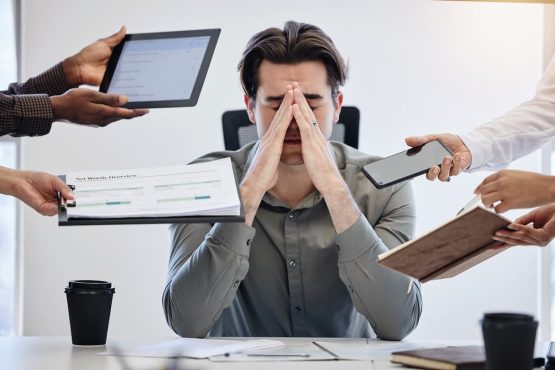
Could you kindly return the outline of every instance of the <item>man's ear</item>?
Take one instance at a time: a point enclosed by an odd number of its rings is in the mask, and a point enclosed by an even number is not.
[[[340,91],[338,91],[337,96],[335,100],[334,114],[333,121],[334,124],[338,122],[341,110],[343,103],[343,93]]]
[[[253,101],[249,96],[245,95],[244,96],[244,102],[246,106],[247,111],[249,118],[250,121],[254,124],[256,124],[255,115],[253,109]]]

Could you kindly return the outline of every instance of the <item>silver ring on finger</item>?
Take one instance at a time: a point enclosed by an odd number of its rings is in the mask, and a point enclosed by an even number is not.
[[[315,119],[312,123],[312,124],[315,128],[318,124],[316,120]]]

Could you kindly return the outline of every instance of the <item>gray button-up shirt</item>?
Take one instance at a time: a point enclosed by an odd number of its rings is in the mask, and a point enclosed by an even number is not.
[[[414,228],[414,204],[409,184],[405,183],[377,190],[361,172],[362,166],[377,159],[334,141],[333,148],[338,167],[363,215],[351,228],[337,235],[323,197],[317,192],[312,193],[293,209],[269,194],[265,195],[256,214],[252,227],[242,223],[188,224],[171,225],[172,249],[169,264],[168,282],[163,295],[163,303],[167,322],[178,335],[190,337],[229,336],[375,337],[394,340],[402,339],[417,326],[422,306],[419,284],[409,277],[381,266],[376,261],[379,254],[410,239]],[[251,144],[237,151],[213,153],[198,159],[202,162],[231,156],[238,179],[242,178],[252,159],[257,144]]]

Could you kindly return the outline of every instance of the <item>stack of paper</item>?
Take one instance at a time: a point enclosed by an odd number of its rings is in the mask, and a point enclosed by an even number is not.
[[[189,165],[112,171],[75,172],[66,174],[66,183],[74,187],[75,202],[67,207],[67,218],[112,218],[145,217],[198,216],[239,216],[241,206],[231,161],[228,157],[220,160]]]

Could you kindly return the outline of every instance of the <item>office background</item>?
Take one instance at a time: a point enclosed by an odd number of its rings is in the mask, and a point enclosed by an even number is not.
[[[236,66],[248,38],[268,26],[281,26],[289,19],[316,24],[331,36],[350,65],[350,77],[345,88],[345,104],[358,106],[361,111],[360,150],[384,156],[403,149],[406,135],[449,131],[462,132],[499,115],[532,96],[543,67],[544,7],[540,5],[455,3],[426,0],[318,1],[282,1],[278,2],[242,1],[121,1],[22,0],[21,5],[21,72],[23,79],[35,75],[99,37],[110,35],[123,23],[131,33],[219,27],[223,30],[197,107],[155,110],[145,117],[98,130],[57,123],[47,137],[22,139],[20,145],[21,168],[38,169],[54,173],[86,169],[112,169],[185,163],[207,152],[222,149],[221,114],[226,110],[244,107]],[[57,227],[55,218],[43,218],[24,207],[20,213],[16,329],[23,335],[69,335],[69,327],[63,287],[72,279],[107,279],[116,287],[110,327],[110,336],[165,336],[173,334],[166,326],[161,305],[169,249],[168,226]],[[423,285],[424,312],[419,326],[411,336],[415,339],[479,339],[478,320],[484,312],[497,310],[529,312],[541,318],[543,338],[549,337],[550,285],[541,279],[549,254],[534,248],[514,248],[454,279]],[[413,182],[417,203],[417,236],[446,220],[472,197],[472,190],[487,173],[458,176],[450,184],[430,183],[421,178]],[[536,153],[514,163],[511,167],[540,171],[540,153]]]

